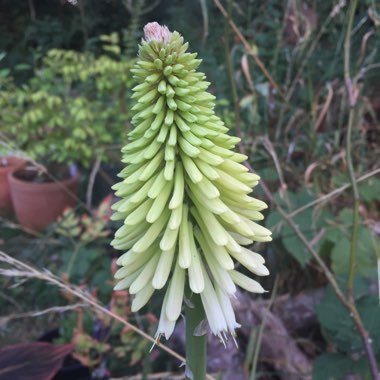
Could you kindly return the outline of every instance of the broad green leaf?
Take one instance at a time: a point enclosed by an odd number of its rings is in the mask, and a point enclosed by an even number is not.
[[[368,371],[366,362],[365,358],[360,358],[359,360],[355,360],[349,357],[342,354],[336,353],[324,353],[317,358],[314,363],[312,380],[335,380],[342,379],[345,375],[358,373],[362,374]]]
[[[360,183],[358,187],[360,196],[360,198],[369,203],[380,199],[379,193],[380,185],[380,179],[376,178],[371,178],[365,182]]]
[[[366,226],[359,226],[356,257],[356,273],[365,277],[374,277],[377,273],[376,269],[377,261],[377,252],[380,250],[379,243]],[[334,244],[331,253],[332,268],[335,273],[340,275],[344,274],[348,274],[350,262],[351,248],[351,229],[348,230],[349,236],[335,226],[329,229],[326,238]],[[351,212],[343,212],[339,217],[345,220],[350,220]]]
[[[307,250],[304,245],[294,231],[275,209],[269,215],[267,222],[268,228],[272,230],[274,238],[280,238],[288,253],[292,256],[304,267],[311,259],[311,255]],[[293,217],[293,220],[299,229],[309,242],[313,242],[313,239],[319,234],[326,224],[326,220],[330,218],[330,213],[326,210],[317,210],[317,212],[311,208],[309,208]],[[281,199],[277,193],[275,196],[277,201],[283,209],[289,213],[294,210],[312,201],[313,197],[304,189],[297,193],[287,192],[287,199]],[[318,250],[323,242],[323,238],[314,243],[314,248]]]
[[[316,306],[317,317],[328,340],[331,341],[339,352],[343,353],[363,355],[363,343],[356,329],[353,321],[347,310],[337,298],[331,287],[328,287],[324,296],[320,304]],[[368,281],[358,278],[355,282],[354,291],[357,307],[362,319],[364,325],[372,338],[375,352],[380,353],[380,341],[374,338],[380,336],[380,311],[378,298],[374,296],[368,295]],[[343,287],[346,281],[342,281]]]

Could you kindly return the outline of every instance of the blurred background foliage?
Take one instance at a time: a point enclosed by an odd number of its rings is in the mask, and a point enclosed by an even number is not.
[[[345,284],[348,274],[352,224],[352,195],[345,151],[349,106],[345,85],[343,53],[348,9],[346,1],[285,0],[231,0],[223,2],[229,17],[236,24],[252,50],[250,55],[213,1],[147,0],[34,0],[22,1],[2,0],[0,4],[0,151],[20,150],[41,163],[77,163],[83,171],[83,189],[88,181],[95,161],[99,161],[109,186],[118,167],[120,147],[125,143],[129,120],[131,77],[128,70],[134,63],[143,25],[155,20],[181,33],[203,60],[201,67],[212,84],[210,90],[217,96],[217,110],[234,134],[240,134],[251,164],[268,186],[280,206],[291,216],[301,232],[331,269],[339,284]],[[354,293],[359,311],[374,343],[375,354],[380,358],[380,317],[376,268],[380,258],[380,180],[379,176],[380,138],[380,6],[373,0],[365,0],[358,3],[351,35],[351,74],[359,94],[355,111],[352,153],[360,197],[357,255]],[[278,287],[274,303],[282,297],[300,297],[305,291],[324,290],[310,311],[316,319],[312,329],[306,332],[301,329],[290,334],[312,367],[308,379],[340,379],[355,373],[358,379],[370,378],[361,340],[346,309],[340,304],[322,272],[302,242],[275,207],[270,206],[265,224],[274,232],[274,242],[263,247],[271,272],[265,288],[271,289],[277,277]],[[80,207],[67,213],[43,235],[33,236],[19,229],[14,220],[0,219],[0,249],[41,268],[47,268],[65,280],[81,286],[113,310],[150,333],[154,331],[159,300],[151,303],[141,315],[130,315],[128,293],[111,294],[114,252],[109,247],[113,227],[107,215],[107,201],[90,212]],[[75,342],[77,359],[91,368],[97,379],[130,374],[175,370],[175,364],[164,354],[149,355],[148,343],[116,323],[82,309],[80,313],[47,314],[35,320],[10,320],[0,326],[0,344],[36,339],[48,327],[60,326],[60,342]],[[0,307],[4,315],[42,309],[75,301],[63,293],[36,280],[16,284],[12,279],[1,279],[4,294],[0,291]],[[261,356],[258,367],[250,362],[245,368],[247,379],[290,379]],[[254,61],[259,56],[272,81]],[[264,343],[256,339],[256,347]]]
[[[101,36],[102,41],[108,44],[103,46],[104,51],[113,53],[113,58],[106,55],[95,56],[91,51],[82,53],[72,50],[63,50],[53,49],[46,53],[40,66],[35,71],[35,75],[21,86],[8,79],[4,82],[0,97],[0,105],[3,110],[1,122],[8,138],[20,149],[24,150],[35,160],[44,161],[46,165],[52,162],[63,163],[79,163],[87,168],[96,157],[107,161],[106,151],[116,142],[121,141],[126,131],[125,125],[129,117],[127,105],[128,89],[131,84],[128,73],[133,61],[116,60],[120,55],[117,34]],[[22,117],[19,116],[22,109]]]

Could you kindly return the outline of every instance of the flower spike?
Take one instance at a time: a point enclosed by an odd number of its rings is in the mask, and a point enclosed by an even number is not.
[[[132,121],[134,128],[128,135],[128,144],[122,149],[123,161],[127,165],[119,175],[123,180],[113,187],[121,200],[114,204],[113,220],[124,220],[123,224],[116,233],[112,245],[125,252],[118,260],[119,269],[114,276],[118,281],[115,289],[128,289],[135,296],[131,309],[137,311],[146,304],[157,289],[164,289],[165,293],[156,339],[164,335],[168,340],[181,313],[185,286],[200,295],[211,331],[222,340],[228,332],[234,337],[238,325],[231,303],[237,285],[251,292],[261,293],[265,291],[259,283],[234,268],[239,263],[256,276],[269,275],[262,256],[244,247],[255,242],[271,241],[271,232],[257,223],[264,216],[259,212],[267,207],[265,203],[250,196],[253,187],[257,185],[260,178],[241,164],[247,157],[233,150],[240,139],[227,134],[228,130],[214,112],[214,96],[207,92],[210,83],[205,80],[205,75],[197,70],[201,62],[194,53],[187,52],[188,45],[180,34],[156,23],[148,23],[144,29],[145,36],[139,48],[139,59],[132,70],[137,85],[133,88],[134,114]]]

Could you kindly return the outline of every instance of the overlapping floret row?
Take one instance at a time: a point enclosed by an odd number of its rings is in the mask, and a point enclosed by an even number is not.
[[[113,219],[125,222],[116,233],[112,244],[117,249],[126,251],[117,261],[121,267],[114,277],[119,280],[116,289],[128,289],[134,296],[132,311],[137,311],[146,304],[156,289],[162,289],[168,283],[163,305],[158,333],[170,336],[181,311],[186,280],[192,292],[200,294],[211,329],[216,335],[228,330],[233,334],[237,325],[229,297],[236,292],[236,284],[252,292],[264,292],[260,284],[234,269],[235,263],[239,263],[256,275],[268,275],[262,256],[243,247],[255,241],[262,242],[271,241],[270,231],[255,222],[264,219],[260,211],[267,207],[265,203],[250,196],[253,187],[258,184],[259,176],[250,173],[242,163],[247,157],[233,150],[240,139],[227,134],[228,130],[214,112],[214,96],[207,92],[210,83],[205,80],[205,74],[196,71],[201,61],[187,51],[188,45],[178,33],[174,31],[167,40],[154,38],[142,42],[139,52],[139,60],[132,71],[138,84],[133,90],[136,104],[132,109],[135,113],[132,122],[135,127],[129,134],[129,142],[123,149],[123,162],[128,165],[120,174],[122,181],[114,186],[117,196],[121,198],[114,206],[115,212]]]

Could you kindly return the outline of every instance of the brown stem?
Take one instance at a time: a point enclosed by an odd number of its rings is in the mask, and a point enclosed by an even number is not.
[[[358,4],[358,0],[352,0],[350,3],[347,26],[344,45],[344,75],[348,97],[348,101],[350,109],[346,143],[346,157],[348,166],[348,170],[352,186],[354,202],[353,209],[352,233],[350,251],[350,261],[348,279],[348,288],[347,307],[350,311],[356,327],[362,339],[366,353],[372,377],[375,380],[380,379],[380,375],[372,345],[372,340],[369,335],[362,322],[355,304],[353,293],[353,284],[356,268],[357,242],[358,234],[359,216],[358,212],[359,208],[359,195],[352,159],[352,153],[351,141],[352,131],[354,123],[356,106],[358,94],[355,83],[351,81],[350,64],[351,58],[350,54],[351,50],[351,34],[355,12]]]
[[[224,42],[225,52],[226,65],[230,86],[233,104],[234,104],[235,127],[237,134],[241,134],[240,123],[240,114],[239,101],[236,87],[233,75],[233,69],[230,54],[229,37],[230,39],[229,32],[229,22],[231,22],[231,14],[232,4],[231,0],[229,0],[228,5],[228,9],[227,18],[225,21]]]
[[[92,204],[92,198],[94,185],[96,176],[99,170],[101,163],[101,159],[98,157],[95,162],[91,171],[89,178],[86,194],[86,206],[88,210],[91,210]]]
[[[93,307],[94,310],[119,322],[145,339],[153,343],[158,347],[165,351],[170,355],[180,361],[185,363],[185,358],[167,346],[161,343],[122,317],[103,306],[95,299],[81,289],[67,282],[63,282],[61,279],[46,271],[43,272],[28,264],[15,258],[0,250],[0,261],[9,265],[14,268],[7,271],[6,268],[3,272],[0,267],[0,275],[4,275],[14,277],[34,278],[42,280],[54,285],[81,300],[87,304]],[[216,380],[213,376],[207,374],[207,380]]]
[[[343,305],[348,311],[353,320],[358,332],[362,339],[373,380],[380,380],[379,370],[377,364],[372,344],[372,340],[364,326],[358,311],[356,307],[354,299],[351,297],[347,297],[342,291],[333,274],[300,230],[296,223],[293,220],[281,207],[277,202],[268,188],[263,181],[260,181],[261,187],[269,200],[273,204],[277,210],[292,229],[308,251],[316,261],[325,275],[327,280],[333,289],[336,295]],[[244,146],[240,143],[239,148],[241,153],[245,154]],[[246,165],[252,173],[254,171],[250,164],[246,161]]]
[[[357,246],[359,218],[358,219],[359,201],[359,194],[355,178],[355,173],[353,165],[352,152],[352,132],[354,127],[357,96],[357,92],[351,78],[350,68],[351,54],[351,35],[354,17],[358,2],[358,0],[352,0],[350,6],[348,16],[348,20],[344,44],[344,76],[346,85],[349,110],[349,117],[346,140],[346,157],[349,177],[352,185],[353,195],[353,206],[352,229],[349,270],[347,287],[350,299],[354,297],[352,296],[353,288],[353,284],[356,268],[356,262]]]
[[[326,202],[332,198],[337,196],[347,189],[348,189],[353,185],[350,183],[346,183],[346,184],[326,194],[325,194],[318,198],[300,207],[293,211],[288,214],[289,217],[293,217],[304,211],[309,208],[317,205],[321,203]],[[380,173],[380,168],[377,168],[355,179],[355,183],[359,183],[364,181]]]
[[[322,269],[329,283],[332,287],[337,297],[346,308],[350,314],[359,333],[362,339],[372,376],[373,380],[380,380],[379,370],[377,364],[372,344],[372,340],[364,326],[358,311],[356,307],[354,298],[350,296],[346,297],[339,286],[333,274],[299,229],[295,222],[294,222],[278,204],[265,184],[261,180],[261,186],[264,192],[272,204],[274,204],[277,210],[293,230],[297,236]]]
[[[35,5],[33,0],[28,0],[28,4],[30,13],[31,20],[34,21],[36,20],[36,12]]]
[[[279,86],[274,80],[268,71],[263,63],[257,55],[252,49],[250,45],[244,37],[236,25],[229,17],[228,13],[219,0],[214,0],[215,5],[216,5],[222,14],[228,21],[231,27],[235,33],[238,38],[241,42],[249,55],[251,55],[256,63],[262,71],[267,78],[271,84],[278,92],[282,97],[282,93]]]
[[[339,1],[333,8],[325,21],[322,26],[320,30],[312,42],[296,72],[294,78],[291,83],[289,88],[286,92],[284,96],[285,101],[282,105],[279,112],[280,116],[276,128],[275,137],[276,141],[280,139],[282,132],[281,128],[284,114],[285,110],[289,103],[294,93],[300,78],[301,74],[315,49],[320,39],[326,31],[330,23],[337,15],[340,11],[345,5],[345,1]]]

